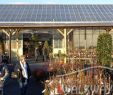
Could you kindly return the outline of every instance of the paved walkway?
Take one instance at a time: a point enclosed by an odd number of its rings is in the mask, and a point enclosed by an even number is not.
[[[20,91],[19,86],[17,79],[9,79],[5,85],[4,88],[4,95],[20,95]],[[33,78],[31,78],[29,83],[27,91],[27,95],[42,95],[42,93],[41,93],[44,88],[44,85],[40,82],[37,81]]]

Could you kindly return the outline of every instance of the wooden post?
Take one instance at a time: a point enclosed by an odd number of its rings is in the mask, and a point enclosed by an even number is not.
[[[21,29],[2,29],[3,33],[4,33],[8,36],[9,40],[9,62],[11,65],[11,41],[12,35],[14,35],[17,31],[17,36],[18,34],[20,30]],[[18,45],[17,44],[17,49],[18,49]],[[17,39],[17,41],[18,41],[18,40]],[[17,50],[17,51],[18,51],[18,50]]]
[[[53,52],[54,52],[54,32],[53,34]],[[54,57],[54,53],[53,53],[53,57]]]
[[[67,54],[67,36],[74,30],[72,29],[71,28],[68,32],[66,28],[62,29],[64,30],[57,29],[57,31],[65,38],[63,39],[64,45],[64,54]],[[66,63],[66,56],[64,59],[64,63]]]
[[[11,36],[11,30],[9,33],[9,62],[11,65],[11,38],[12,34]]]
[[[67,54],[67,36],[66,29],[64,29],[64,53]],[[65,55],[64,62],[65,64],[66,62],[66,57]]]
[[[17,31],[16,36],[16,46],[17,50],[16,48],[17,58],[19,58],[19,54],[17,53],[19,53],[18,48],[19,50],[19,38],[18,40],[19,35],[19,31]]]

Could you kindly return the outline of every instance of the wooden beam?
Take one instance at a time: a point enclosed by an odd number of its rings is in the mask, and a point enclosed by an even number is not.
[[[9,32],[4,29],[2,29],[3,34],[4,32],[9,38],[10,34],[8,33]]]
[[[9,62],[11,65],[11,36],[12,38],[11,32],[9,32]]]
[[[106,33],[108,33],[113,29],[111,28],[106,28],[105,31],[106,29]]]
[[[111,28],[109,32],[112,31],[113,31],[113,28]]]
[[[66,33],[67,35],[66,31],[67,32],[65,28],[64,30],[64,43],[65,53],[66,55],[66,51],[67,43],[67,36]]]
[[[57,29],[58,32],[63,36],[64,36],[64,33],[59,29]]]
[[[17,29],[2,29],[2,32],[6,34],[9,38],[9,62],[11,65],[11,39],[14,34],[19,33],[20,29],[21,28]],[[18,43],[17,45],[17,54],[18,52]],[[17,42],[18,42],[18,41],[17,40]]]
[[[20,28],[15,30],[16,36],[16,53],[18,60],[19,58],[19,32],[22,30]]]
[[[67,36],[68,35],[75,29],[71,29],[67,32]]]
[[[67,29],[65,27],[64,32],[64,53],[67,54]],[[65,56],[64,63],[66,63],[66,58]]]

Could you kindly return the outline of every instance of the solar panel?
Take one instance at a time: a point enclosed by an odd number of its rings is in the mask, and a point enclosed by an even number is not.
[[[88,21],[86,22],[95,21],[113,21],[113,5],[38,5],[32,4],[30,5],[0,5],[0,22],[31,22],[77,22]]]

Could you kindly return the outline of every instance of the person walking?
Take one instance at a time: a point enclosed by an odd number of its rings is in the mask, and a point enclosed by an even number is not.
[[[47,48],[43,47],[42,51],[43,55],[43,61],[46,62],[48,57],[48,52]]]
[[[8,79],[9,75],[9,70],[7,64],[8,63],[6,63],[3,61],[2,60],[0,67],[0,93],[2,93],[0,95],[2,94],[3,95],[4,95],[5,90],[4,92],[4,86]]]
[[[2,56],[2,63],[8,64],[9,62],[9,57],[7,52],[5,52]]]
[[[39,51],[38,46],[35,50],[35,61],[38,61],[39,53]]]
[[[19,85],[21,90],[21,95],[26,95],[27,89],[28,84],[30,76],[31,76],[31,71],[29,66],[28,63],[27,63],[24,55],[23,54],[20,58],[19,64],[17,66],[17,70],[19,73],[18,77],[19,81]]]

